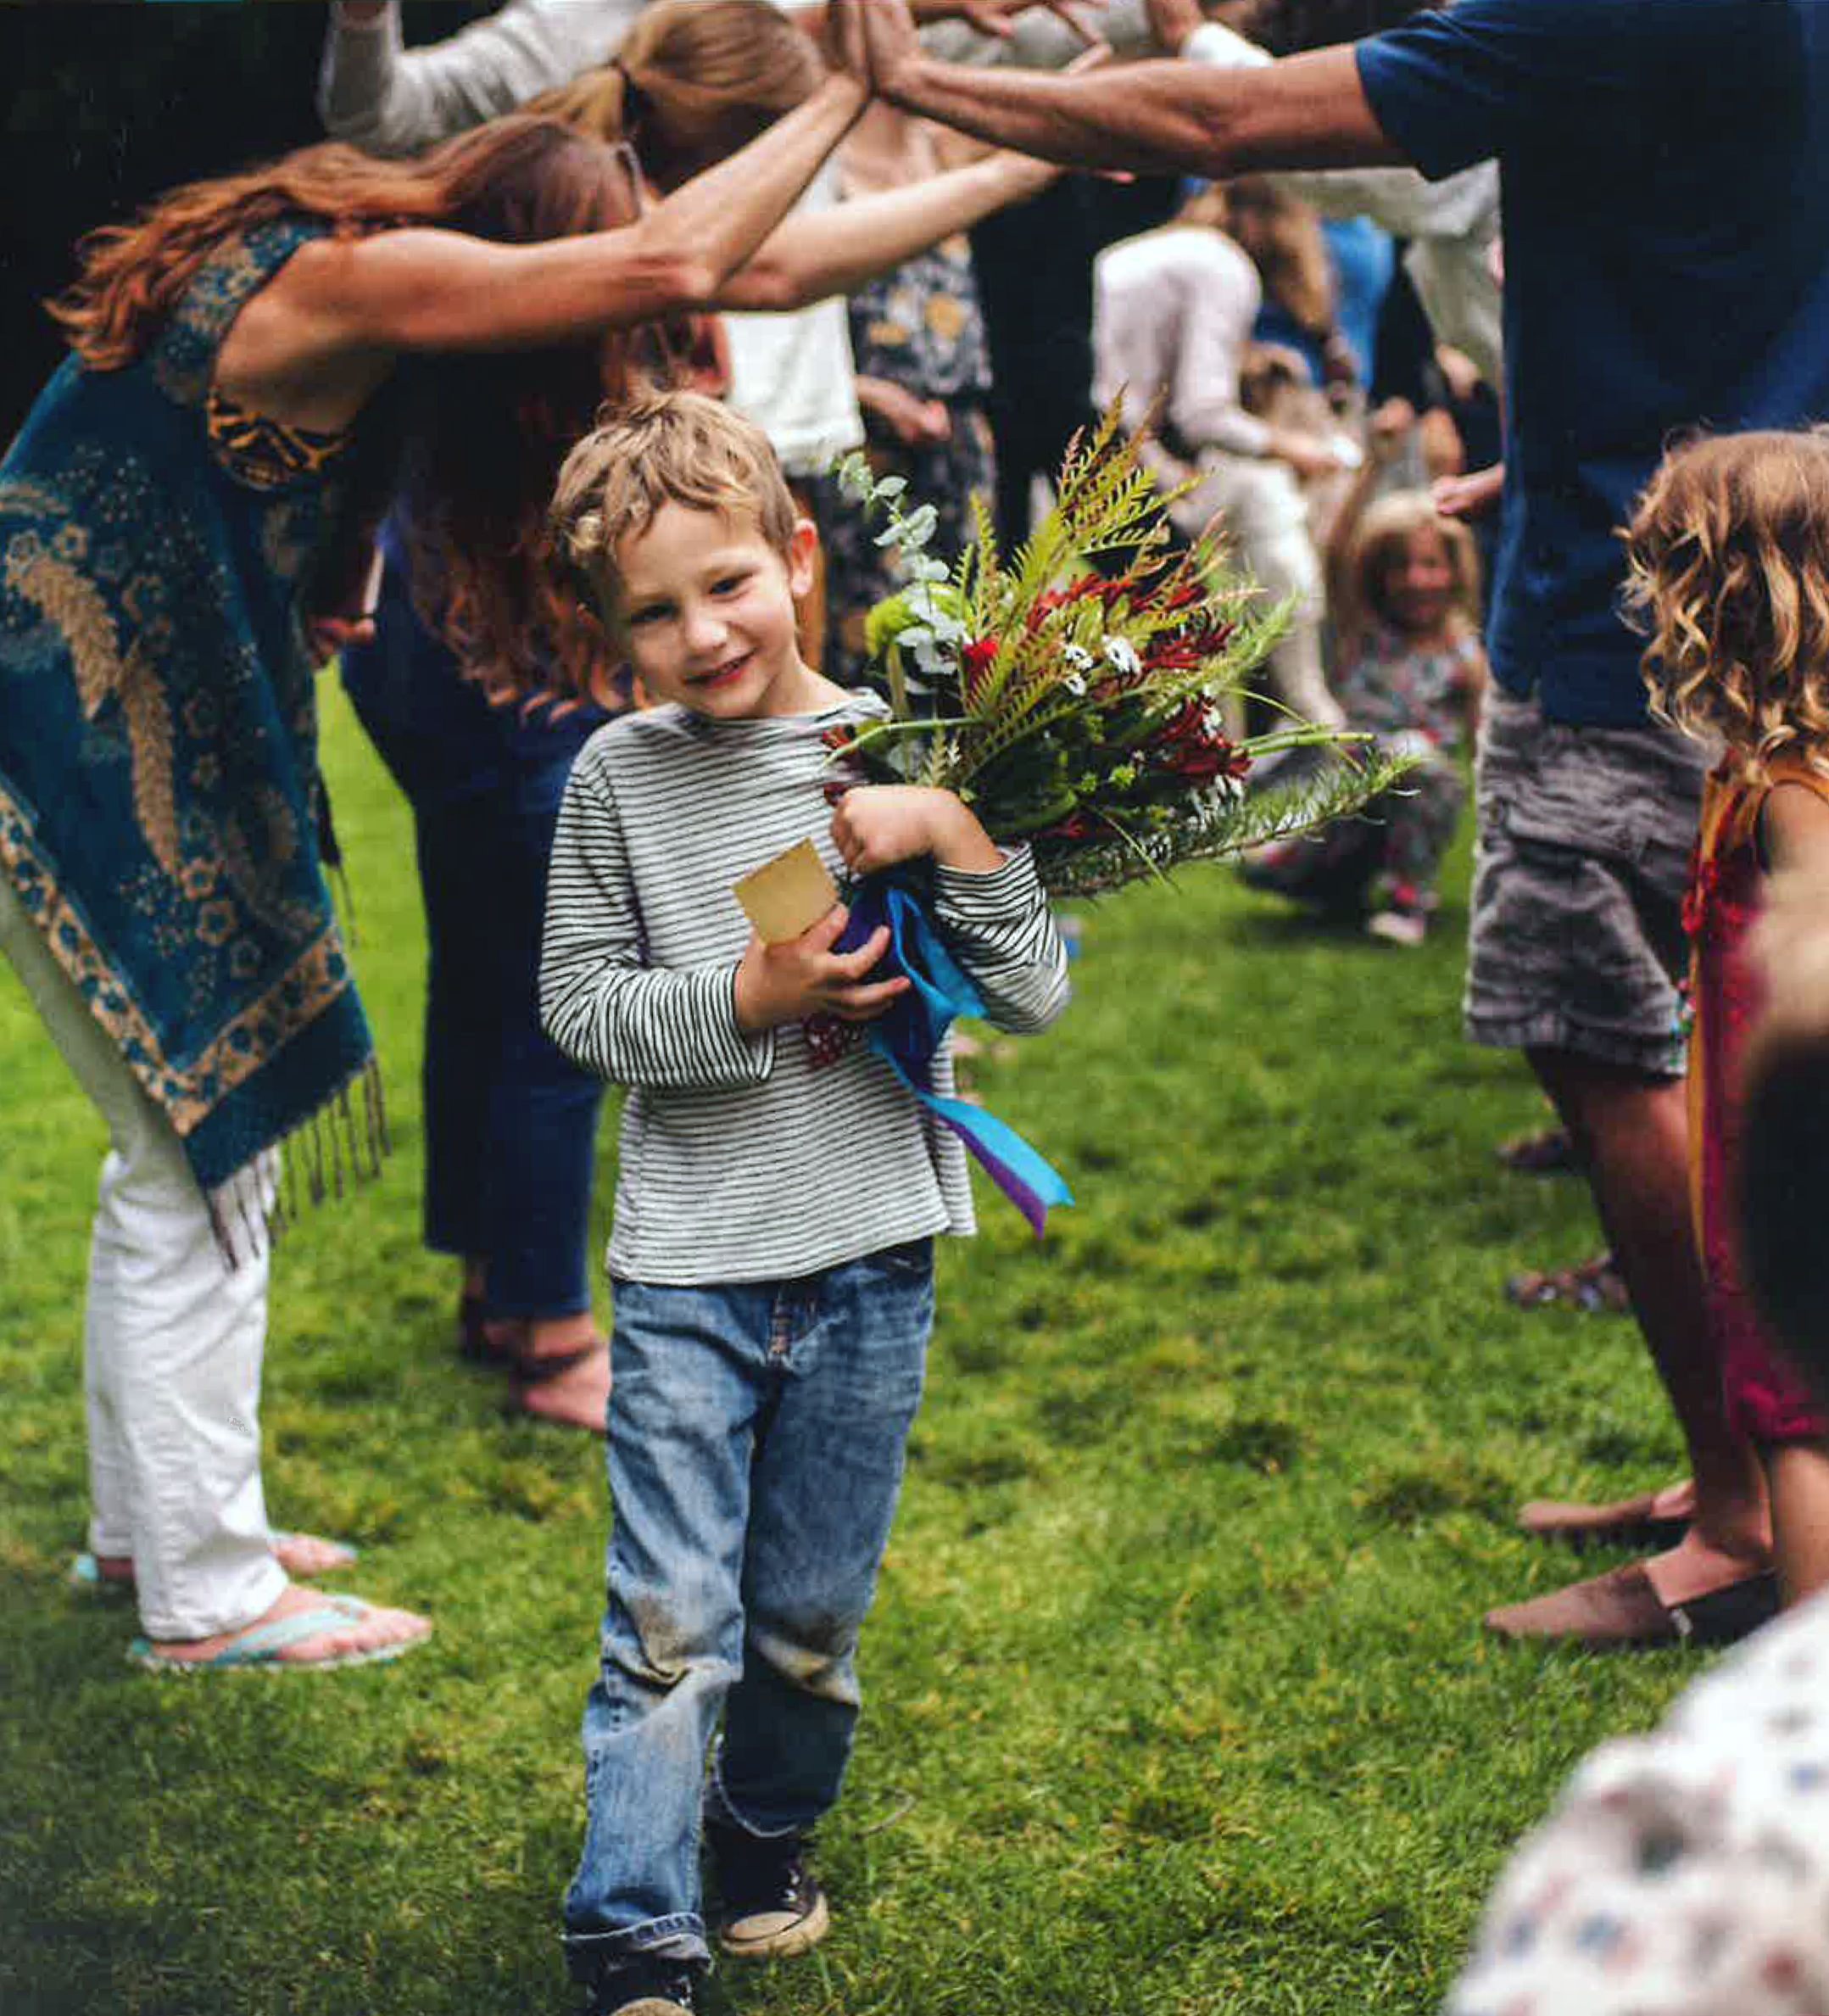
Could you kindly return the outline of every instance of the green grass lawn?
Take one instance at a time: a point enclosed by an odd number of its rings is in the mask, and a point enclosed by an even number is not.
[[[1541,1114],[1517,1062],[1465,1047],[1457,1030],[1464,858],[1436,941],[1415,954],[1313,926],[1210,869],[1089,911],[1073,1008],[1054,1032],[978,1062],[979,1089],[1064,1170],[1080,1199],[1040,1244],[988,1190],[980,1238],[944,1252],[934,1371],[863,1666],[869,1701],[847,1795],[822,1841],[837,1925],[815,1957],[719,1980],[720,2006],[759,2016],[1079,2016],[1428,2011],[1441,1999],[1505,1848],[1598,1739],[1648,1724],[1698,1662],[1678,1652],[1603,1658],[1503,1646],[1480,1633],[1484,1608],[1554,1586],[1572,1564],[1512,1530],[1514,1504],[1536,1492],[1618,1494],[1676,1475],[1681,1452],[1634,1329],[1617,1319],[1513,1311],[1499,1286],[1514,1266],[1583,1257],[1597,1239],[1580,1186],[1502,1175],[1492,1146]],[[0,1193],[0,2008],[10,2016],[488,2016],[569,2008],[555,1928],[582,1823],[575,1724],[592,1669],[607,1505],[595,1439],[503,1416],[499,1387],[452,1354],[453,1274],[419,1248],[418,1017],[424,959],[406,813],[326,681],[326,752],[355,891],[358,969],[382,1044],[397,1147],[382,1179],[299,1224],[278,1255],[265,1410],[269,1499],[276,1520],[360,1542],[359,1591],[432,1611],[438,1635],[402,1665],[335,1673],[154,1678],[124,1661],[131,1612],[65,1587],[85,1519],[80,1290],[101,1129],[0,970],[7,1173]],[[607,1213],[615,1142],[605,1125],[599,1199]]]

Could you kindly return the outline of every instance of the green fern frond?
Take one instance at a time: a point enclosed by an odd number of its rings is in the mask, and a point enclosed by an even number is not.
[[[1412,759],[1380,757],[1361,763],[1330,764],[1317,776],[1283,788],[1272,785],[1253,794],[1216,792],[1169,832],[1126,836],[1104,846],[1079,846],[1050,859],[1040,845],[1040,876],[1051,895],[1061,898],[1107,893],[1147,874],[1163,874],[1190,862],[1231,858],[1257,846],[1299,836],[1333,820],[1360,813],[1382,793],[1399,787],[1415,765]]]

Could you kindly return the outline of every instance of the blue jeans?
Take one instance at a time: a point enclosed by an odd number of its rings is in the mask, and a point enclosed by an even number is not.
[[[424,1047],[425,1243],[430,1249],[487,1261],[486,1314],[499,1318],[560,1316],[590,1307],[587,1254],[596,1126],[605,1087],[558,1052],[539,1025],[538,975],[548,863],[563,787],[577,751],[607,716],[591,706],[561,716],[491,705],[443,643],[424,628],[413,608],[402,532],[390,522],[380,541],[387,560],[374,642],[344,652],[342,677],[359,718],[412,806],[429,952]]]
[[[924,1239],[797,1280],[680,1288],[616,1280],[608,1462],[615,1513],[599,1669],[583,1717],[588,1818],[583,1853],[564,1910],[569,1963],[579,1980],[634,1952],[694,1959],[707,1955],[698,1862],[703,1813],[761,1837],[805,1833],[837,1799],[862,1701],[853,1658],[892,1522],[909,1431],[919,1404],[933,1312],[932,1243]],[[722,1710],[724,1732],[709,1787],[705,1764]]]

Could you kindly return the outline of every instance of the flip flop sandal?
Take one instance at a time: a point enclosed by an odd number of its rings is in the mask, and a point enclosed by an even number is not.
[[[1548,1271],[1529,1270],[1512,1276],[1505,1284],[1506,1296],[1517,1306],[1524,1309],[1564,1308],[1584,1313],[1631,1314],[1630,1295],[1609,1252],[1570,1269]]]
[[[1525,1603],[1492,1611],[1483,1619],[1487,1629],[1508,1639],[1556,1640],[1597,1650],[1679,1645],[1715,1645],[1736,1642],[1770,1620],[1779,1609],[1776,1577],[1770,1570],[1759,1572],[1685,1602],[1667,1606],[1659,1599],[1642,1564],[1635,1562]]]
[[[164,1673],[191,1673],[227,1670],[320,1671],[390,1661],[399,1657],[429,1637],[429,1628],[412,1638],[372,1649],[306,1661],[283,1660],[282,1651],[310,1637],[342,1629],[372,1611],[376,1606],[355,1597],[338,1596],[326,1599],[324,1604],[242,1633],[220,1653],[207,1660],[183,1660],[158,1651],[146,1638],[136,1638],[127,1650],[130,1661],[147,1670]]]
[[[1510,1172],[1528,1175],[1547,1175],[1573,1170],[1580,1167],[1580,1159],[1568,1131],[1557,1127],[1519,1136],[1501,1143],[1494,1151],[1496,1159]]]
[[[135,1589],[134,1578],[103,1577],[96,1555],[85,1550],[74,1556],[66,1576],[70,1586],[86,1594],[104,1598],[130,1596]],[[360,1560],[360,1550],[342,1542],[325,1543],[336,1550],[338,1557],[310,1574],[293,1567],[287,1572],[293,1580],[310,1580],[318,1576],[340,1573]],[[270,1533],[270,1546],[276,1555],[280,1549],[300,1537],[294,1533],[275,1531]]]

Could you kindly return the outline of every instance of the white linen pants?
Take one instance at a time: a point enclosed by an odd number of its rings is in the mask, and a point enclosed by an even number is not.
[[[58,1048],[107,1124],[113,1144],[103,1164],[91,1254],[85,1332],[86,1388],[92,1501],[89,1545],[96,1555],[131,1558],[143,1629],[155,1642],[194,1639],[236,1629],[261,1616],[279,1599],[287,1580],[273,1555],[260,1477],[258,1407],[267,1308],[269,1261],[266,1248],[228,1266],[175,1130],[142,1088],[20,905],[9,883],[0,875],[0,947],[17,972]]]

